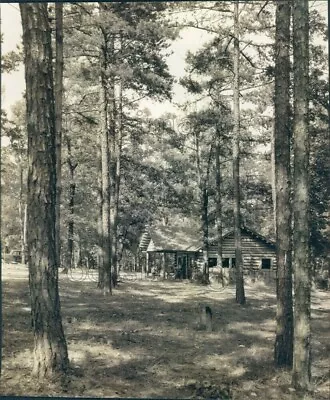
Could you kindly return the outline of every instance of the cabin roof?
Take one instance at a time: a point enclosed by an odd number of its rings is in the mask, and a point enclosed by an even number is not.
[[[149,251],[178,251],[195,252],[202,249],[202,236],[200,230],[195,227],[197,226],[185,225],[181,224],[173,226],[158,224],[150,226],[146,226],[144,233],[142,235],[139,246],[140,250],[147,251],[149,245]],[[251,229],[243,226],[241,230],[256,239],[261,241],[272,248],[276,247],[274,242]],[[224,232],[223,240],[234,234],[234,230],[231,229]],[[216,244],[216,239],[214,239],[209,241],[211,246]]]
[[[245,226],[242,226],[241,231],[246,233],[255,238],[261,241],[270,246],[275,247],[275,242],[253,230]],[[223,235],[223,239],[224,239],[231,236],[232,235],[234,235],[234,230],[232,229],[230,230],[229,230]]]
[[[182,225],[171,226],[167,225],[156,224],[151,227],[147,226],[141,238],[139,247],[142,251],[146,251],[150,243],[153,251],[178,251],[195,252],[200,248],[201,242],[201,233],[193,227]]]

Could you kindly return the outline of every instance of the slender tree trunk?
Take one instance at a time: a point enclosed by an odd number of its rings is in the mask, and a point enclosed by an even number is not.
[[[78,163],[74,162],[72,157],[71,144],[71,140],[67,137],[66,139],[67,143],[68,157],[67,162],[69,170],[69,177],[70,181],[69,186],[69,202],[68,206],[69,210],[68,233],[67,244],[66,270],[69,270],[74,267],[74,215],[75,193],[76,189],[75,178],[74,174],[77,167]]]
[[[28,189],[27,194],[28,216],[27,241],[29,258],[29,281],[31,300],[31,310],[34,335],[34,359],[33,374],[42,377],[49,376],[56,372],[66,372],[69,365],[67,347],[62,324],[59,293],[58,288],[58,275],[55,230],[56,211],[55,207],[56,199],[56,146],[55,139],[56,135],[52,59],[51,34],[46,3],[26,3],[20,5],[22,21],[25,66],[28,145]]]
[[[241,226],[240,203],[240,125],[240,112],[239,89],[239,3],[235,1],[234,8],[234,85],[233,89],[234,105],[233,104],[234,111],[233,115],[234,119],[234,135],[233,158],[233,173],[234,195],[234,220],[235,242],[236,274],[236,302],[240,304],[245,304],[245,297],[242,254],[241,245]]]
[[[290,165],[290,140],[291,136],[290,127],[290,28],[291,6],[289,2],[277,3],[276,16],[275,68],[275,128],[274,132],[275,178],[276,195],[275,199],[276,209],[276,249],[277,271],[277,291],[276,336],[274,354],[276,366],[292,366],[293,346],[293,320],[292,297],[291,232]]]
[[[136,250],[134,254],[134,272],[137,272],[138,270],[139,259],[138,254],[138,250]]]
[[[27,248],[27,205],[25,202],[24,211],[23,229],[23,233],[22,250],[22,264],[26,264],[27,262],[26,252]]]
[[[80,238],[78,235],[77,240],[77,249],[75,259],[75,267],[77,268],[82,267],[82,247]]]
[[[276,178],[275,173],[276,175],[275,168],[275,127],[274,127],[271,138],[271,162],[272,182],[272,195],[273,215],[275,237],[277,233],[276,230],[277,221],[276,223]]]
[[[115,141],[115,168],[114,185],[115,191],[114,195],[113,222],[113,238],[112,236],[113,244],[112,248],[113,254],[112,262],[113,268],[113,283],[115,286],[117,282],[118,270],[118,228],[119,206],[120,194],[121,172],[122,143],[123,129],[122,120],[123,116],[122,103],[122,83],[120,80],[119,87],[117,119],[118,123]]]
[[[56,48],[55,71],[55,115],[56,137],[56,170],[57,176],[56,199],[56,247],[58,268],[60,268],[61,252],[60,229],[60,209],[62,186],[62,181],[61,177],[62,165],[61,149],[62,145],[62,114],[63,92],[63,3],[55,3],[56,37]]]
[[[212,155],[212,145],[209,150],[209,154],[207,166],[206,177],[202,187],[202,217],[203,227],[204,261],[204,269],[205,283],[209,283],[209,225],[208,207],[209,203],[209,193],[208,189],[210,172],[211,161]]]
[[[105,277],[103,290],[105,294],[112,294],[111,263],[112,256],[111,258],[110,217],[110,169],[109,126],[109,88],[107,72],[108,72],[108,34],[102,29],[102,43],[100,55],[101,67],[101,111],[101,130],[100,134],[101,148],[102,187],[102,248],[103,252],[102,257],[104,276]],[[100,7],[100,14],[102,10],[101,3],[99,3]]]
[[[311,330],[310,326],[311,288],[311,272],[309,248],[309,237],[310,233],[309,224],[309,146],[308,123],[308,84],[309,62],[309,17],[308,0],[293,0],[293,44],[294,66],[294,119],[293,123],[294,143],[294,189],[293,212],[294,218],[293,251],[295,305],[294,314],[294,343],[293,366],[293,385],[297,390],[308,391],[311,385]]]
[[[207,187],[208,181],[208,176],[205,180],[202,178],[200,146],[198,134],[196,132],[195,139],[196,159],[196,163],[198,179],[198,193],[200,205],[200,212],[201,224],[203,239],[203,274],[205,283],[209,283],[209,274],[208,261],[209,253],[208,226],[209,228],[208,219],[208,191]]]
[[[202,201],[201,199],[202,207],[202,219],[203,241],[203,256],[204,260],[203,269],[203,274],[205,278],[205,283],[209,283],[209,269],[208,265],[209,251],[209,236],[208,207],[208,199],[209,201],[208,193],[208,189],[205,187],[207,185],[201,188],[201,193]]]
[[[102,194],[102,177],[101,154],[101,149],[99,149],[99,156],[98,187],[99,185],[98,192],[98,248],[98,282],[97,287],[100,289],[104,289],[105,277],[105,272],[103,266],[103,230],[102,219],[103,211],[102,213],[103,208],[102,203],[103,205]]]
[[[20,227],[21,232],[20,236],[21,240],[21,263],[25,265],[25,241],[26,237],[25,237],[26,215],[26,205],[24,201],[24,175],[23,166],[24,165],[20,164],[20,186],[19,205]]]
[[[221,165],[220,160],[221,140],[221,136],[220,138],[221,132],[220,127],[216,127],[216,143],[215,147],[216,153],[215,152],[216,170],[216,218],[217,240],[217,264],[220,268],[221,272],[222,285],[224,286],[225,283],[223,274],[222,263],[222,203],[221,180]]]

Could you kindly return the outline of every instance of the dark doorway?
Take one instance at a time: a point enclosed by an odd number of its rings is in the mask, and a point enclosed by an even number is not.
[[[178,255],[178,263],[177,261],[178,269],[177,274],[179,278],[184,279],[188,279],[188,275],[187,254],[180,254],[182,255]]]

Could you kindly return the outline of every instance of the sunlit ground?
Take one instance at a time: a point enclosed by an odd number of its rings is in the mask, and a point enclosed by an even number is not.
[[[60,274],[60,290],[62,302],[63,323],[69,348],[69,355],[74,372],[66,382],[50,382],[37,384],[30,376],[33,342],[30,320],[29,293],[26,267],[18,264],[3,265],[3,318],[4,328],[3,353],[3,371],[0,394],[13,395],[53,395],[107,397],[187,398],[252,399],[301,399],[291,387],[289,371],[277,371],[272,363],[276,309],[274,288],[259,282],[246,284],[247,305],[241,306],[234,303],[235,291],[234,287],[221,288],[214,285],[210,288],[177,281],[155,281],[142,279],[140,274],[135,276],[127,275],[111,297],[104,297],[96,288],[97,275],[76,271],[68,276]],[[313,295],[313,380],[316,390],[310,400],[330,399],[330,292],[317,291]],[[213,311],[214,329],[209,333],[199,327],[199,303],[210,305]]]

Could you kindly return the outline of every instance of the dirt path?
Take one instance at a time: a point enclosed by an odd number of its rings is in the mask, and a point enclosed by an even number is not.
[[[276,308],[274,289],[259,283],[245,287],[248,300],[246,307],[234,303],[234,288],[212,290],[183,282],[162,282],[127,278],[114,292],[112,297],[106,298],[95,289],[95,278],[76,273],[70,278],[61,275],[60,286],[62,305],[63,321],[69,349],[69,357],[76,372],[64,386],[57,382],[38,386],[30,376],[33,341],[30,324],[30,315],[28,297],[27,268],[19,265],[4,266],[3,297],[4,328],[3,373],[0,393],[10,395],[59,395],[105,397],[189,398],[276,399],[294,399],[295,395],[290,386],[290,376],[288,372],[275,370],[272,363]],[[318,389],[313,399],[330,399],[330,383],[329,379],[330,363],[330,292],[318,292],[313,295],[313,376]],[[199,328],[199,303],[208,304],[213,310],[214,332],[207,332]]]

